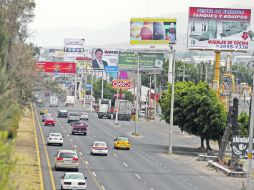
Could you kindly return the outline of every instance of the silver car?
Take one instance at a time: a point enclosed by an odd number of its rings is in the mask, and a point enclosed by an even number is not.
[[[80,115],[80,120],[88,120],[88,114],[84,112],[81,112]]]
[[[78,156],[76,152],[77,151],[71,150],[59,150],[56,155],[55,160],[55,170],[62,169],[76,169],[74,170],[78,171],[79,161]]]
[[[76,112],[70,112],[68,116],[68,123],[72,122],[73,121],[79,121],[80,119],[80,113]]]

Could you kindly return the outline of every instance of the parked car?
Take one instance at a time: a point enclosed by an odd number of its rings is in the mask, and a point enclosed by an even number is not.
[[[70,112],[68,116],[68,123],[72,122],[73,121],[79,121],[80,119],[80,113],[76,112]]]
[[[87,135],[87,129],[88,125],[83,122],[77,121],[75,122],[74,122],[71,124],[72,128],[72,134],[80,134]]]
[[[78,171],[79,161],[77,153],[73,150],[59,150],[56,155],[55,160],[55,170],[62,169],[76,169],[74,170]]]
[[[40,111],[40,115],[47,113],[48,113],[48,109],[46,108],[41,108]]]
[[[128,137],[120,136],[122,137],[116,137],[118,138],[114,139],[114,148],[117,149],[125,149],[129,150],[131,146],[130,141]]]
[[[80,120],[88,120],[88,114],[84,112],[81,112],[80,115]]]
[[[50,133],[50,134],[47,139],[47,145],[55,144],[59,144],[61,147],[63,144],[63,138],[61,133]]]
[[[61,176],[61,190],[68,189],[78,189],[82,190],[87,188],[87,184],[86,179],[87,179],[82,173],[66,172],[62,178]]]
[[[66,110],[59,110],[58,114],[58,118],[67,118],[68,116],[68,111]]]
[[[46,117],[44,122],[44,126],[50,125],[55,126],[55,119],[51,116],[47,117]]]
[[[94,141],[93,145],[91,147],[91,155],[99,154],[106,155],[107,157],[108,151],[108,147],[106,143],[107,142],[98,141]]]
[[[46,118],[51,116],[51,114],[50,113],[46,113],[42,115],[42,122],[46,122],[45,121]]]

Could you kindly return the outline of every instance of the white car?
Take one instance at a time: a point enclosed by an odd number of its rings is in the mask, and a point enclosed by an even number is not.
[[[47,145],[55,144],[59,144],[61,147],[63,144],[63,138],[61,133],[50,133],[50,134],[47,139]]]
[[[68,189],[78,189],[82,190],[87,188],[86,178],[87,179],[82,173],[67,172],[67,174],[66,172],[62,178],[61,176],[61,190]]]
[[[80,115],[80,120],[88,120],[88,114],[84,112],[81,112]]]
[[[104,155],[106,155],[107,157],[108,151],[108,147],[106,143],[107,142],[95,141],[94,141],[93,145],[91,147],[91,155],[99,154]]]
[[[55,170],[57,171],[59,169],[75,169],[77,171],[79,170],[78,165],[79,167],[79,159],[77,154],[76,151],[72,150],[58,150],[57,154],[55,156]]]

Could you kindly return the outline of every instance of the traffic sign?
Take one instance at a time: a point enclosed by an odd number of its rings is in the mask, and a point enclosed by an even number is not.
[[[131,88],[131,82],[127,80],[112,80],[112,88],[117,88],[126,89]]]

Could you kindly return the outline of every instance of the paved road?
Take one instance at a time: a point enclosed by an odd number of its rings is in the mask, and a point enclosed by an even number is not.
[[[87,136],[78,136],[70,134],[71,128],[66,119],[57,119],[57,123],[56,127],[49,127],[41,126],[45,141],[50,132],[61,132],[64,136],[64,147],[53,147],[55,146],[46,147],[48,154],[50,165],[53,176],[53,184],[51,181],[49,170],[47,166],[45,148],[42,139],[38,134],[41,153],[41,157],[43,168],[43,173],[45,181],[45,187],[50,190],[52,183],[58,190],[60,187],[60,178],[64,173],[64,171],[54,171],[53,166],[54,155],[59,148],[76,149],[80,156],[80,169],[88,178],[88,189],[111,190],[139,189],[140,190],[146,189],[151,190],[201,190],[216,190],[239,189],[235,186],[223,182],[226,178],[220,178],[215,175],[208,175],[179,160],[166,156],[168,137],[166,129],[162,128],[156,130],[156,126],[145,127],[139,123],[138,130],[141,135],[140,137],[132,137],[131,134],[134,129],[134,122],[119,121],[119,125],[114,125],[114,120],[98,119],[96,113],[90,113],[88,122],[89,127]],[[90,146],[94,140],[101,140],[106,141],[110,148],[108,156],[90,156]],[[121,135],[125,135],[129,136],[133,145],[132,149],[129,151],[113,149],[113,139]],[[199,144],[199,138],[183,136],[174,140],[176,145],[181,146],[184,144]],[[56,114],[57,108],[49,108],[51,113]],[[174,132],[179,132],[176,128]]]

